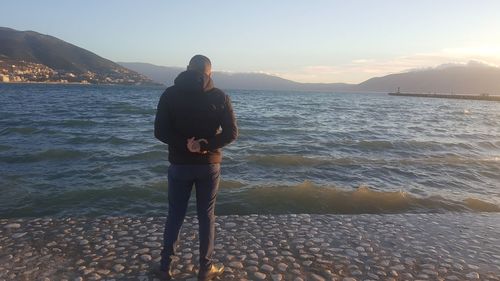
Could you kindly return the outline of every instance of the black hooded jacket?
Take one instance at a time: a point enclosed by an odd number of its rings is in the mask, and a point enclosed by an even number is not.
[[[223,91],[214,87],[210,77],[199,72],[187,70],[181,73],[174,81],[174,85],[166,89],[159,100],[155,121],[155,137],[168,145],[170,164],[211,164],[220,163],[222,158],[221,148],[235,140],[238,134],[237,126],[230,99]],[[187,148],[187,139],[192,137],[199,139],[206,139],[208,143],[201,143],[201,150],[208,153],[192,153]]]

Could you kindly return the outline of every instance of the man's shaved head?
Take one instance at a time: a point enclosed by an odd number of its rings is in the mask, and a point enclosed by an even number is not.
[[[188,66],[187,67],[188,70],[192,70],[196,71],[210,75],[211,73],[211,62],[209,58],[205,56],[201,55],[196,55],[191,58],[191,59]]]

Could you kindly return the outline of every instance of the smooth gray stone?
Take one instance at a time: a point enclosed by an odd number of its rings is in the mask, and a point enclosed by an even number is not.
[[[16,229],[21,227],[21,224],[17,223],[8,223],[10,224],[6,224],[4,227],[4,228],[9,229]]]
[[[466,277],[469,279],[479,279],[480,277],[480,275],[476,272],[471,272],[467,274],[466,273]]]
[[[28,233],[26,232],[21,232],[19,233],[14,233],[12,236],[12,238],[17,239],[22,237],[26,235]]]
[[[106,269],[101,269],[97,270],[97,273],[103,275],[108,275],[110,272],[110,270]]]
[[[273,267],[267,264],[265,264],[261,266],[261,270],[268,272],[272,272],[274,269]]]
[[[356,257],[360,255],[355,251],[351,249],[347,249],[345,250],[346,254],[348,254],[350,256]]]
[[[143,262],[148,262],[152,260],[152,257],[149,255],[145,254],[140,256],[141,260],[145,261]]]
[[[233,268],[240,269],[244,268],[243,264],[241,262],[237,261],[233,261],[229,263],[229,266]]]
[[[232,228],[236,227],[237,225],[237,224],[232,222],[229,222],[225,223],[224,227],[227,228],[231,229]]]
[[[124,266],[120,264],[117,264],[113,266],[113,270],[116,272],[120,272],[124,269],[126,268]]]
[[[283,263],[279,263],[277,266],[280,271],[286,271],[286,270],[288,267],[288,265]]]
[[[311,279],[314,281],[325,281],[325,278],[321,276],[314,273],[311,274]]]
[[[137,252],[135,253],[140,254],[144,254],[150,252],[150,249],[148,248],[143,248],[135,251]]]
[[[262,273],[257,271],[257,272],[254,273],[254,276],[259,280],[264,280],[266,278],[266,274]]]
[[[283,276],[280,274],[272,274],[271,277],[273,281],[279,281],[283,280]]]
[[[245,268],[248,270],[246,271],[253,272],[258,272],[258,267],[256,266],[249,266]]]

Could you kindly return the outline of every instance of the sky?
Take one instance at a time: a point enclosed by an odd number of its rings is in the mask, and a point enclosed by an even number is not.
[[[301,82],[335,82],[358,83],[370,78],[420,68],[433,67],[447,63],[466,63],[472,60],[498,66],[500,62],[500,0],[424,0],[414,1],[392,0],[352,0],[270,1],[266,0],[170,1],[150,0],[146,1],[112,0],[61,1],[55,0],[33,1],[17,0],[1,2],[0,26],[23,30],[31,30],[50,35],[86,49],[108,59],[119,62],[143,62],[166,66],[186,66],[193,54],[203,54],[211,58],[214,71],[243,72],[262,72]]]

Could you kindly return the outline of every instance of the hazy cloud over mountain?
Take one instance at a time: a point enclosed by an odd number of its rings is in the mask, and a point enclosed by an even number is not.
[[[347,91],[388,92],[395,91],[398,87],[404,92],[426,92],[468,94],[478,94],[483,93],[500,94],[500,68],[479,62],[473,61],[466,64],[446,64],[432,68],[423,68],[411,70],[405,72],[378,77],[371,78],[359,84],[333,83],[301,83],[262,73],[238,73],[214,72],[213,78],[217,86],[224,89],[242,89],[275,90],[322,91]],[[171,85],[176,76],[185,69],[176,67],[166,67],[143,63],[122,63],[121,65],[145,75],[157,82]]]

